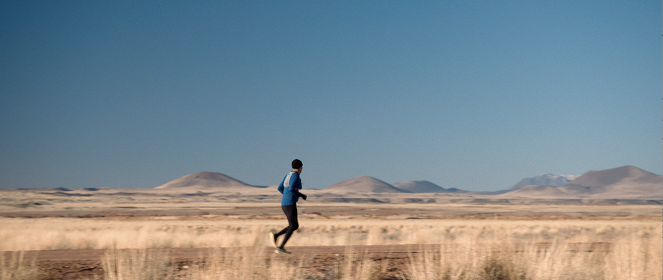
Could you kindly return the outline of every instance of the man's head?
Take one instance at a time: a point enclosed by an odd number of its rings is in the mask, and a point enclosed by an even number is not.
[[[302,172],[303,164],[299,159],[296,159],[292,161],[291,165],[293,170],[295,170],[299,173],[301,173]]]

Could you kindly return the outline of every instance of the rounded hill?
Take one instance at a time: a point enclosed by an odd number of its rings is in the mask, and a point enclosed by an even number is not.
[[[663,194],[663,188],[660,187],[663,182],[663,177],[633,166],[629,165],[611,169],[587,172],[569,183],[564,187],[580,187],[590,189],[592,193],[604,196],[619,197],[645,197],[660,198]]]
[[[253,188],[253,186],[244,183],[238,180],[223,174],[215,172],[200,172],[184,176],[157,187],[154,189],[167,189],[171,190],[178,189],[189,189],[193,188],[202,189],[231,188]]]
[[[578,185],[591,188],[604,187],[624,183],[661,184],[661,176],[652,173],[633,166],[628,165],[611,169],[596,171],[592,170],[584,174],[567,184],[570,185]]]
[[[357,177],[342,181],[327,187],[328,188],[322,189],[325,191],[342,192],[350,192],[371,193],[369,192],[378,193],[409,193],[409,191],[403,190],[395,187],[387,183],[372,177],[366,176]]]

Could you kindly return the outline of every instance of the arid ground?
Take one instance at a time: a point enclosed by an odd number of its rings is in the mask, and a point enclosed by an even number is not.
[[[283,229],[287,224],[279,206],[280,198],[273,189],[227,193],[130,189],[91,189],[85,190],[42,189],[38,190],[0,190],[0,250],[4,251],[2,279],[11,279],[8,272],[46,279],[151,279],[139,273],[147,271],[164,279],[284,279],[293,277],[299,279],[433,279],[447,275],[453,279],[476,279],[468,275],[485,275],[507,273],[520,275],[518,279],[543,279],[537,275],[554,275],[545,279],[562,279],[570,273],[581,279],[623,279],[624,275],[635,275],[641,279],[661,279],[661,200],[495,198],[495,196],[452,194],[337,194],[311,191],[308,201],[301,201],[299,206],[300,229],[293,236],[287,247],[294,254],[287,256],[274,254],[267,238],[269,231]],[[627,267],[618,261],[628,260]]]

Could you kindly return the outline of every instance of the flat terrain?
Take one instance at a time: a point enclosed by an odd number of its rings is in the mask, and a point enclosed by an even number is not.
[[[647,219],[660,217],[662,200],[615,199],[592,199],[502,198],[495,196],[434,193],[428,194],[405,194],[327,193],[309,190],[309,199],[298,203],[299,213],[310,218],[360,218],[383,219],[423,218],[440,219],[456,218],[525,219],[597,219]],[[164,216],[212,219],[240,218],[245,219],[281,219],[280,196],[275,189],[260,189],[249,192],[238,192],[168,191],[149,189],[107,189],[77,190],[57,189],[13,190],[0,190],[0,217],[76,217],[80,218],[125,217],[151,217]]]
[[[306,275],[316,275],[323,277],[350,256],[354,259],[367,259],[388,267],[382,274],[383,279],[397,279],[405,273],[407,269],[408,261],[413,257],[424,252],[434,251],[440,247],[434,244],[422,245],[383,245],[361,246],[298,246],[288,248],[292,255],[276,255],[271,247],[247,248],[189,248],[149,249],[149,254],[166,256],[176,271],[174,274],[183,273],[194,263],[204,262],[212,254],[226,254],[228,250],[248,251],[251,258],[263,258],[267,261],[277,259],[295,263],[305,263],[299,267],[306,271]],[[74,279],[91,279],[97,276],[103,278],[103,258],[107,250],[47,250],[45,251],[30,251],[24,252],[24,259],[36,261],[36,265],[43,271],[47,272],[51,278]],[[571,243],[568,250],[576,252],[610,252],[612,243]],[[539,250],[545,250],[551,247],[551,243],[540,243],[536,245]],[[13,252],[5,252],[5,259],[11,259]]]
[[[18,258],[20,251],[24,252],[23,260],[29,263],[34,260],[37,267],[52,279],[94,279],[95,275],[103,278],[103,258],[110,252],[122,252],[132,248],[167,257],[176,275],[184,275],[189,267],[208,261],[207,255],[224,255],[226,250],[245,250],[244,255],[261,257],[267,261],[284,260],[305,271],[310,279],[325,279],[349,258],[369,260],[381,267],[383,279],[401,279],[413,257],[426,251],[439,249],[441,243],[467,239],[490,243],[505,235],[523,246],[534,244],[535,248],[545,250],[555,239],[570,242],[566,250],[585,252],[609,252],[615,243],[626,238],[638,240],[660,240],[661,200],[508,198],[486,195],[440,194],[369,194],[355,193],[339,194],[310,191],[309,199],[298,204],[301,228],[289,243],[290,256],[275,255],[268,245],[266,232],[284,227],[286,223],[280,208],[280,196],[272,189],[244,192],[163,191],[139,189],[92,189],[88,190],[41,189],[37,190],[0,190],[0,221],[4,226],[0,231],[0,250],[5,251],[5,261]]]
[[[358,246],[348,247],[342,246],[292,247],[287,249],[293,253],[289,255],[276,255],[271,247],[247,248],[252,256],[269,259],[274,258],[296,262],[304,260],[307,264],[301,268],[305,268],[312,275],[323,275],[328,271],[334,269],[334,265],[340,262],[349,254],[355,255],[366,254],[374,261],[387,262],[392,269],[386,277],[394,276],[404,271],[409,254],[418,252],[423,247],[414,245],[392,245],[388,246]],[[36,260],[37,266],[46,271],[55,278],[72,279],[91,279],[96,275],[102,278],[103,272],[102,259],[106,250],[56,250],[52,251],[26,251],[24,258],[28,260]],[[227,248],[174,248],[172,249],[151,249],[150,253],[167,255],[178,271],[185,270],[193,263],[203,261],[205,256],[212,253],[223,254]],[[10,252],[5,252],[7,258],[11,257]]]

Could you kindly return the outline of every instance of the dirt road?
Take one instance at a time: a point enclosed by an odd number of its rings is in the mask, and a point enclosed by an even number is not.
[[[148,249],[145,253],[155,256],[167,256],[176,271],[186,270],[191,263],[203,261],[212,254],[219,255],[224,255],[232,250],[257,255],[254,257],[271,258],[281,258],[297,262],[305,260],[302,268],[308,270],[317,275],[325,275],[351,253],[357,259],[368,258],[386,267],[382,279],[400,279],[399,276],[406,272],[410,256],[415,256],[425,251],[432,251],[439,249],[439,245],[375,245],[373,246],[340,246],[292,247],[286,248],[293,253],[289,255],[275,255],[272,247],[226,248],[182,248],[160,249]],[[35,262],[37,267],[41,270],[47,272],[49,279],[95,279],[95,275],[103,279],[103,268],[102,261],[108,250],[54,250],[50,251],[29,251],[23,252],[23,260],[27,263]],[[581,251],[601,251],[606,252],[611,250],[612,244],[608,243],[575,243],[569,245],[568,250]],[[22,253],[14,252],[4,252],[6,261],[17,258]],[[538,243],[537,248],[544,250],[552,245],[551,243]],[[130,252],[127,250],[119,250],[114,253],[118,255]]]
[[[320,275],[334,268],[335,264],[343,260],[345,256],[349,254],[366,256],[373,260],[387,264],[390,268],[385,279],[393,279],[405,269],[409,253],[415,253],[425,248],[418,245],[390,245],[388,246],[356,246],[292,247],[286,248],[293,254],[289,255],[276,255],[272,247],[250,248],[182,248],[160,249],[148,249],[147,253],[154,255],[166,255],[178,270],[186,269],[190,263],[203,260],[211,254],[224,255],[229,250],[242,251],[257,255],[256,257],[270,258],[275,257],[298,261],[305,259],[307,264],[301,268],[315,271]],[[46,250],[42,251],[30,251],[22,252],[24,263],[36,262],[37,267],[41,270],[46,271],[50,279],[94,279],[95,275],[103,280],[103,269],[102,260],[107,250]],[[17,259],[21,253],[17,252],[5,252],[5,260]],[[128,253],[128,250],[117,250],[116,254]],[[425,245],[431,248],[435,245]]]

